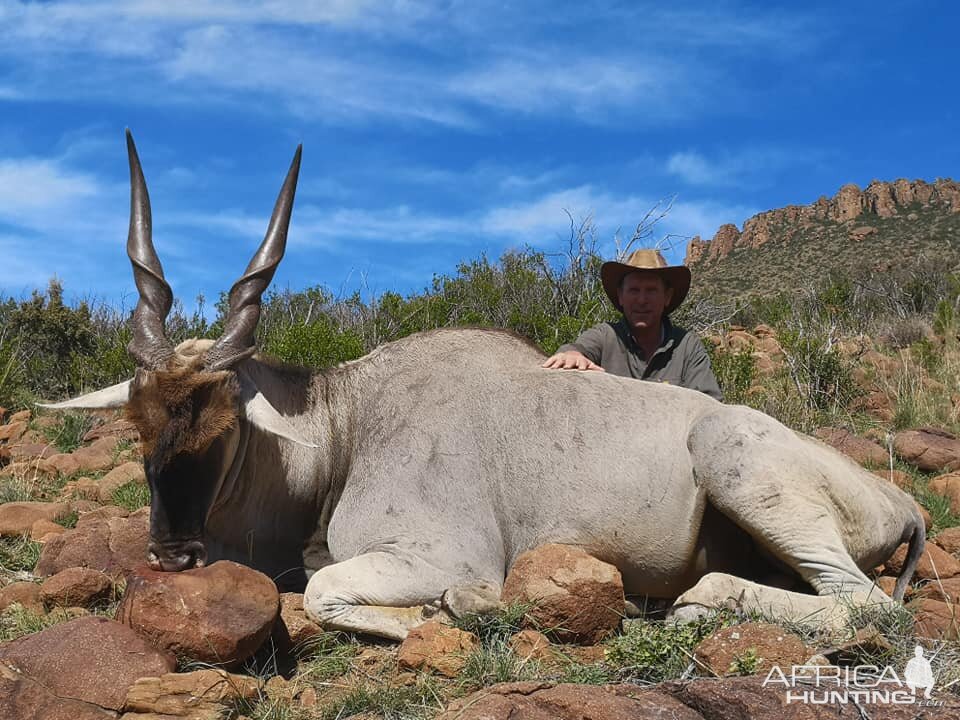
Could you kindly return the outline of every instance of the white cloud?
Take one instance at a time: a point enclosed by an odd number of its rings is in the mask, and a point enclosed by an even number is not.
[[[0,57],[13,68],[0,90],[2,101],[84,98],[155,105],[180,103],[242,106],[246,112],[281,113],[332,124],[400,121],[475,129],[484,126],[483,111],[569,117],[592,124],[657,124],[717,106],[731,107],[724,94],[737,91],[718,56],[689,52],[690,47],[773,53],[806,21],[783,14],[741,13],[734,8],[673,11],[651,6],[607,7],[602,4],[589,12],[547,7],[522,11],[481,3],[462,4],[422,0],[360,0],[294,1],[132,0],[128,2],[0,3]],[[658,28],[638,50],[631,34],[653,27]],[[575,31],[583,42],[561,42],[557,38]]]
[[[99,194],[101,190],[99,183],[91,175],[66,168],[55,160],[34,158],[0,159],[0,219],[16,224],[27,223],[51,211],[65,207],[76,207],[81,203]]]
[[[705,184],[711,184],[717,182],[722,173],[708,162],[705,157],[695,151],[673,153],[668,160],[666,169],[668,173],[677,176],[687,183],[696,185]]]

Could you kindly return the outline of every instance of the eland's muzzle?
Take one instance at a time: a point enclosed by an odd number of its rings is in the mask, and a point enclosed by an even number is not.
[[[163,544],[153,541],[148,544],[147,561],[149,566],[154,570],[169,572],[176,572],[205,566],[207,558],[206,548],[201,541],[193,541]]]

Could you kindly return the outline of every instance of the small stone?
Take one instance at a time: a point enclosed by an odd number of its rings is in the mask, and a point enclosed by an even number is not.
[[[41,586],[40,593],[41,600],[48,607],[62,607],[77,606],[84,607],[110,599],[113,593],[113,583],[110,577],[101,572],[87,568],[77,567],[64,570],[45,580]]]
[[[479,647],[479,639],[472,634],[434,621],[429,621],[412,629],[400,647],[398,655],[399,668],[414,670],[424,669],[433,671],[447,677],[456,677],[466,664],[467,656]]]
[[[517,656],[522,660],[550,661],[556,659],[556,655],[547,637],[538,631],[526,629],[513,635],[509,640],[509,645]]]

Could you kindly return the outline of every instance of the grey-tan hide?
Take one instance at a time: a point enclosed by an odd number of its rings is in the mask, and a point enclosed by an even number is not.
[[[744,407],[725,406],[698,392],[592,372],[541,370],[542,354],[526,342],[500,331],[453,329],[416,335],[385,346],[359,360],[313,375],[279,370],[252,357],[235,368],[245,386],[260,393],[297,434],[317,447],[307,447],[243,422],[240,454],[223,484],[207,523],[211,554],[241,559],[276,575],[308,563],[316,568],[306,588],[306,612],[326,626],[399,638],[422,619],[420,606],[434,602],[450,587],[484,581],[500,585],[517,555],[546,542],[574,544],[621,569],[627,593],[676,598],[712,571],[746,577],[761,559],[797,574],[825,599],[846,593],[877,593],[863,571],[884,560],[923,525],[913,501],[904,493],[819,442],[794,433],[766,415]],[[706,605],[724,598],[688,598]]]

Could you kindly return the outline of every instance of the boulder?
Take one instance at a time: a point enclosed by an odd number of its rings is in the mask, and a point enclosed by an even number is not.
[[[655,689],[646,689],[633,685],[620,685],[604,686],[569,684],[554,685],[547,682],[517,682],[493,685],[452,702],[435,720],[704,720],[699,713],[675,699]]]
[[[817,438],[851,458],[860,465],[875,467],[885,467],[889,461],[888,452],[881,446],[871,441],[857,436],[844,429],[824,427],[816,430],[814,434]]]
[[[429,621],[412,629],[400,647],[398,655],[398,664],[401,669],[420,670],[431,670],[447,677],[456,677],[465,666],[468,655],[479,647],[479,640],[474,634],[433,621]]]
[[[272,580],[261,573],[231,561],[220,561],[206,567],[174,573],[153,571],[145,566],[138,567],[128,575],[126,589],[117,612],[117,620],[133,628],[157,646],[180,657],[232,667],[250,657],[270,635],[279,613],[279,594]]]
[[[32,414],[30,410],[22,410],[12,414],[9,418],[7,422],[10,424],[18,422],[28,423],[32,417]]]
[[[241,700],[253,700],[259,696],[259,684],[255,678],[232,674],[222,670],[205,669],[184,673],[169,673],[156,677],[141,677],[128,690],[123,709],[128,712],[151,713],[181,717],[193,717],[207,712],[214,719],[221,717],[226,706]]]
[[[894,438],[894,447],[897,454],[904,460],[925,471],[951,471],[960,469],[960,439],[945,431],[931,428],[922,428],[897,433]]]
[[[110,577],[99,571],[82,567],[76,567],[63,570],[44,581],[40,588],[40,597],[46,607],[69,607],[73,606],[86,607],[96,603],[109,600],[113,594],[114,586]]]
[[[806,645],[800,637],[776,625],[759,622],[750,622],[722,629],[701,641],[694,650],[695,658],[716,675],[767,673],[775,665],[782,667],[804,664],[816,651]],[[737,665],[739,660],[743,669],[749,669],[748,673],[741,672]]]
[[[88,567],[105,573],[114,578],[120,578],[145,560],[149,538],[149,509],[145,508],[127,517],[109,517],[105,519],[79,520],[76,527],[49,541],[43,547],[36,571],[40,576],[49,576],[71,567]]]
[[[916,595],[919,597],[929,598],[940,601],[960,605],[960,576],[954,576],[956,577],[939,580],[933,580],[925,583],[917,590]]]
[[[100,502],[110,503],[113,495],[117,489],[130,482],[137,482],[141,484],[146,484],[146,477],[142,462],[127,462],[113,469],[98,481]]]
[[[12,583],[0,589],[0,612],[2,612],[13,604],[18,603],[28,610],[39,613],[44,613],[44,608],[40,596],[40,585],[32,582],[22,581]]]
[[[927,543],[923,554],[918,564],[914,578],[928,580],[949,578],[960,574],[960,562],[941,548],[932,543]],[[888,574],[899,575],[907,554],[908,544],[903,543],[885,563],[885,569]]]
[[[551,631],[560,641],[586,644],[595,644],[616,630],[625,612],[622,577],[616,567],[596,559],[579,548],[557,544],[546,544],[520,555],[510,570],[504,585],[501,598],[504,603],[529,603],[533,605],[528,615],[541,629]]]
[[[11,502],[0,505],[0,537],[18,536],[30,533],[34,523],[40,520],[47,520],[53,522],[67,516],[70,512],[69,504],[63,503],[31,502]]]
[[[17,639],[0,648],[0,663],[16,670],[38,682],[60,699],[81,701],[116,711],[123,708],[128,689],[140,677],[161,675],[175,669],[174,658],[158,650],[128,627],[113,621],[91,616],[48,627],[40,632]]]
[[[927,486],[929,490],[948,499],[950,503],[950,512],[956,515],[960,515],[960,471],[939,476],[932,479]]]
[[[116,713],[105,710],[97,705],[67,698],[59,697],[39,682],[18,673],[0,662],[0,718],[7,720],[114,720]]]
[[[918,637],[939,640],[960,640],[960,605],[944,602],[929,598],[921,598],[910,603],[908,607],[914,612],[915,622],[915,632]]]
[[[942,531],[931,541],[943,549],[947,552],[953,555],[960,554],[960,527],[952,527]]]

